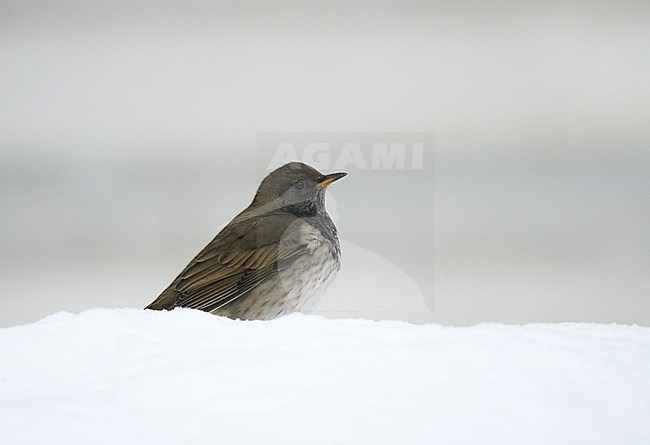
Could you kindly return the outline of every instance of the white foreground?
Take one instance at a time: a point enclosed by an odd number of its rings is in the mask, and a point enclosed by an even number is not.
[[[378,444],[578,444],[629,445],[650,443],[650,329],[633,326],[572,324],[512,326],[487,324],[464,328],[357,320],[334,320],[297,314],[269,322],[238,322],[187,309],[170,312],[95,309],[78,314],[59,313],[32,324],[0,330],[0,442],[4,444]]]

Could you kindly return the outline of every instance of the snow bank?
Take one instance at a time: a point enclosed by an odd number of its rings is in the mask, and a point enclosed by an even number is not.
[[[316,316],[294,315],[269,322],[236,322],[191,310],[160,312],[130,310],[92,310],[76,315],[60,313],[29,325],[0,330],[0,436],[2,444],[260,444],[492,444],[650,444],[650,329],[633,326],[572,324],[513,326],[488,324],[465,328],[356,320],[330,320]]]

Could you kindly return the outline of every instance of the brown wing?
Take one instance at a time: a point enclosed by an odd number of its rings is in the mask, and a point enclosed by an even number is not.
[[[226,305],[249,292],[257,286],[274,276],[302,255],[307,254],[307,245],[301,242],[297,226],[299,221],[291,215],[275,215],[251,220],[239,221],[235,220],[230,224],[204,249],[199,253],[172,283],[148,308],[153,309],[170,309],[174,307],[186,307],[209,311],[213,311]]]

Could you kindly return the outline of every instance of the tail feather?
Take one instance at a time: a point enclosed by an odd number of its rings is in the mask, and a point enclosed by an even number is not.
[[[151,303],[144,309],[157,310],[170,310],[174,308],[177,300],[177,293],[171,286],[166,289]]]

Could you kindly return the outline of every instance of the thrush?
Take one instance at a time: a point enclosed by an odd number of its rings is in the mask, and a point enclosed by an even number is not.
[[[344,177],[347,173],[322,174],[307,164],[293,161],[273,171],[262,181],[251,204],[222,229],[212,241],[192,260],[163,292],[145,309],[168,310],[178,307],[193,308],[232,318],[269,320],[295,311],[308,310],[314,307],[323,293],[332,283],[340,267],[341,252],[336,227],[325,209],[325,191],[327,186]]]

